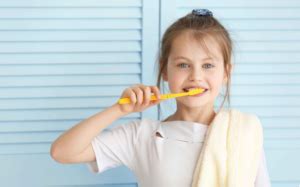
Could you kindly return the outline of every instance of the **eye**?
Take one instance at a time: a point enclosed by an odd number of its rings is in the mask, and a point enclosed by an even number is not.
[[[203,65],[203,67],[207,69],[207,68],[212,67],[214,67],[214,65],[206,63],[206,64]]]
[[[181,63],[177,65],[180,67],[185,67],[189,65],[185,63]]]

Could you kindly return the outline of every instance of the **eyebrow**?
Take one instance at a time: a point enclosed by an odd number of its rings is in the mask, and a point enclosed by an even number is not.
[[[193,61],[185,57],[181,56],[178,56],[174,58],[174,60],[183,59],[190,61]],[[204,61],[209,60],[213,60],[213,58],[209,57],[201,59]]]

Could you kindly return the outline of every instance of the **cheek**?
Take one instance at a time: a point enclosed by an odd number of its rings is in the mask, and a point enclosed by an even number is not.
[[[169,81],[168,81],[170,86],[173,88],[179,87],[182,83],[183,82],[184,82],[181,76],[171,76],[173,77],[169,77]]]
[[[177,69],[173,68],[171,69],[169,69],[168,74],[169,76],[168,77],[171,82],[171,80],[174,81],[181,81],[179,80],[184,79],[185,75],[186,76],[183,71],[178,71]]]
[[[174,71],[170,71],[168,75],[170,76],[168,76],[168,80],[169,88],[172,90],[170,91],[174,91],[178,90],[178,87],[179,89],[182,85],[185,79],[185,76],[183,74],[179,74],[179,73]]]
[[[211,77],[214,77],[210,79],[210,82],[212,87],[214,91],[215,92],[219,92],[221,90],[223,81],[222,76],[219,75],[221,74],[213,76]]]

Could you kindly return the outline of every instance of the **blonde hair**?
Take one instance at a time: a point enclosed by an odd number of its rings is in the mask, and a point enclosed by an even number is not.
[[[224,62],[224,67],[227,78],[225,96],[220,108],[222,108],[227,98],[230,107],[230,95],[231,73],[231,69],[232,65],[231,63],[232,45],[232,41],[228,32],[220,22],[212,16],[201,16],[190,13],[185,16],[179,19],[172,24],[168,27],[163,36],[162,41],[160,47],[158,60],[158,70],[157,81],[156,85],[161,91],[162,76],[165,71],[166,73],[167,64],[173,42],[175,38],[185,31],[191,31],[192,36],[198,41],[207,52],[209,52],[207,46],[205,45],[204,38],[207,36],[212,36],[220,47],[223,56]],[[159,116],[160,119],[160,103],[158,106]]]

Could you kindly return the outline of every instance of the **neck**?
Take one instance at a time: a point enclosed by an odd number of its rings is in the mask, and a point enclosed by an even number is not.
[[[211,123],[214,118],[216,114],[213,108],[213,105],[212,107],[200,108],[193,108],[179,107],[175,113],[169,117],[168,121],[190,121],[208,125]]]

